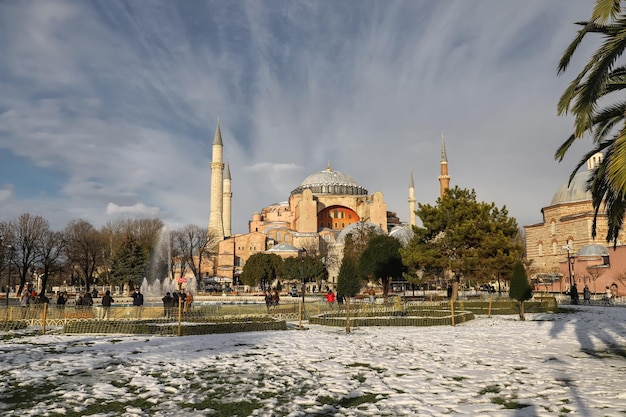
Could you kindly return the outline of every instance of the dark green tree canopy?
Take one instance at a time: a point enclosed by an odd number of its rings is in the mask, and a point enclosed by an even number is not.
[[[281,257],[275,254],[270,254],[261,252],[251,255],[245,264],[240,278],[243,283],[252,287],[255,287],[260,284],[263,288],[267,288],[268,284],[277,277],[282,275],[283,269],[283,261]]]
[[[362,280],[361,280],[355,264],[352,258],[344,257],[342,261],[337,279],[337,293],[346,297],[354,297],[360,292],[362,285]]]
[[[143,248],[138,240],[132,234],[128,234],[117,251],[112,260],[111,273],[113,280],[116,284],[121,285],[127,283],[133,287],[139,287],[143,280],[148,263],[148,248]]]
[[[416,214],[422,221],[423,227],[414,227],[415,236],[406,247],[400,250],[404,264],[412,271],[420,270],[429,275],[436,275],[450,269],[457,275],[472,276],[477,279],[490,279],[499,272],[512,269],[513,263],[522,258],[523,250],[516,220],[509,217],[505,207],[497,208],[494,203],[477,202],[475,191],[456,187],[447,190],[445,194],[437,200],[437,205],[419,204]]]
[[[371,237],[360,257],[359,262],[359,271],[362,278],[371,277],[375,279],[398,278],[402,277],[403,268],[402,259],[400,253],[400,242],[396,239],[388,235],[376,235]]]
[[[514,267],[510,285],[510,297],[521,302],[523,302],[532,298],[532,289],[528,280],[527,274],[523,264],[520,260],[520,262],[516,262]]]
[[[281,276],[285,280],[302,280],[302,268],[304,265],[304,274],[305,282],[317,282],[325,280],[328,278],[328,273],[324,264],[320,258],[316,256],[305,256],[304,258],[294,257],[285,258],[283,262],[283,271]]]

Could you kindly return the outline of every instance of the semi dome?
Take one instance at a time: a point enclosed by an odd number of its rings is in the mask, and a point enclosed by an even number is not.
[[[608,256],[609,254],[607,247],[599,244],[591,244],[583,247],[578,251],[577,256]]]
[[[300,185],[291,192],[291,194],[298,194],[307,189],[311,190],[314,194],[327,194],[350,195],[367,195],[368,191],[348,175],[341,172],[332,170],[329,165],[326,170],[317,172],[308,176]]]
[[[569,185],[569,187],[567,182],[560,187],[554,195],[550,205],[555,205],[559,204],[576,202],[580,201],[591,200],[592,198],[591,192],[587,190],[587,184],[591,173],[589,170],[585,170],[576,174]]]
[[[345,244],[345,239],[347,235],[352,233],[361,228],[365,228],[365,229],[369,228],[373,229],[374,233],[379,234],[385,234],[385,232],[377,225],[373,223],[365,221],[367,222],[356,222],[349,225],[340,232],[336,240],[336,243],[341,244]]]
[[[412,240],[415,235],[411,227],[396,226],[390,231],[389,236],[396,238],[401,244],[404,248]]]

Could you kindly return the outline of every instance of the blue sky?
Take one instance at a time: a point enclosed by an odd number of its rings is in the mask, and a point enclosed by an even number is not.
[[[556,76],[557,61],[578,29],[573,23],[589,17],[593,3],[585,0],[472,1],[214,1],[0,1],[0,193],[0,222],[13,219],[25,212],[42,215],[58,230],[74,219],[86,219],[98,227],[119,216],[157,216],[172,225],[209,224],[211,142],[219,118],[224,142],[224,157],[230,164],[233,193],[233,232],[245,232],[252,213],[271,203],[282,201],[309,175],[327,167],[346,173],[371,192],[382,191],[389,209],[407,222],[409,169],[413,169],[417,202],[432,204],[437,200],[441,134],[445,133],[451,185],[475,189],[479,200],[506,207],[521,226],[539,222],[544,208],[590,144],[587,140],[575,146],[562,164],[553,160],[554,152],[570,133],[572,118],[556,116],[557,99],[596,45],[586,42],[564,76]]]

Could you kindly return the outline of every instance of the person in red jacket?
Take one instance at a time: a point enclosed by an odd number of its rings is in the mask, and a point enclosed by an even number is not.
[[[326,298],[328,303],[334,303],[335,299],[335,296],[332,290],[328,290],[327,295],[326,293]]]

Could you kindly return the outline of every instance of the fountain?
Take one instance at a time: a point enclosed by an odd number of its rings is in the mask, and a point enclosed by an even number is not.
[[[145,298],[160,300],[166,292],[173,292],[178,289],[175,281],[170,276],[170,269],[172,252],[171,247],[171,234],[169,228],[165,225],[159,230],[147,272],[140,287],[140,290]]]

